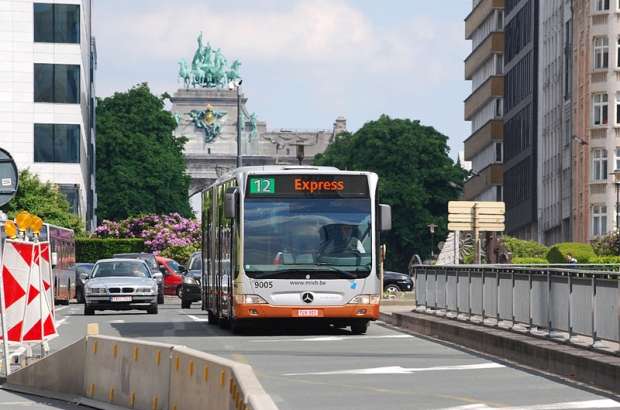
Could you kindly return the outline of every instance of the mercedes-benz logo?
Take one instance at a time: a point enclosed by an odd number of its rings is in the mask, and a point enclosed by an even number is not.
[[[307,303],[308,304],[313,302],[314,296],[310,293],[304,293],[303,295],[302,293],[302,298],[303,302]]]

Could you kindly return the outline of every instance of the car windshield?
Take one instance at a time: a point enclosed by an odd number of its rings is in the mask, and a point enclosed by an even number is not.
[[[199,255],[194,257],[190,260],[189,270],[201,270],[202,268],[202,260],[200,256]]]
[[[168,266],[176,272],[179,273],[180,271],[180,264],[174,260],[168,260],[167,263]]]
[[[325,271],[346,274],[353,277],[370,273],[372,258],[370,202],[369,198],[292,198],[264,199],[247,199],[245,203],[244,250],[244,266],[247,274],[251,274],[304,271]]]
[[[142,262],[124,261],[111,261],[107,262],[101,262],[95,265],[92,276],[93,278],[100,277],[150,277],[150,274],[146,266]]]

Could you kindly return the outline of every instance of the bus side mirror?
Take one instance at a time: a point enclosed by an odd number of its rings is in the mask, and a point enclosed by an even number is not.
[[[227,218],[235,218],[236,214],[237,206],[238,191],[237,188],[230,188],[225,192],[224,201],[224,216]]]
[[[380,231],[387,231],[391,230],[392,226],[391,206],[386,204],[379,204],[379,211]]]

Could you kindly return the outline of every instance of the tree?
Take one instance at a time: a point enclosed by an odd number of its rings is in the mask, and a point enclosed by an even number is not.
[[[432,127],[422,125],[417,121],[405,119],[392,119],[383,114],[378,120],[369,122],[356,132],[340,134],[323,155],[318,155],[315,159],[315,164],[336,166],[341,169],[373,171],[379,175],[379,200],[392,206],[393,228],[385,237],[388,247],[386,268],[402,271],[406,271],[409,259],[416,253],[425,258],[431,255],[431,237],[427,225],[431,223],[438,224],[434,238],[444,238],[447,233],[447,201],[457,199],[461,191],[466,172],[455,164],[448,155],[447,137],[441,134]]]
[[[164,99],[152,94],[147,84],[142,83],[125,92],[117,92],[113,96],[97,100],[97,124],[96,177],[98,196],[98,218],[103,219],[117,220],[142,214],[162,214],[177,212],[185,216],[192,215],[189,203],[188,194],[190,178],[187,174],[183,154],[183,147],[187,140],[172,136],[176,123],[172,115],[164,109]]]
[[[79,234],[84,232],[84,226],[82,221],[79,216],[71,212],[70,205],[66,198],[58,189],[57,185],[50,182],[42,182],[38,176],[25,169],[20,172],[18,190],[15,197],[7,204],[1,208],[5,212],[12,218],[21,210],[25,210],[40,217],[44,222],[72,229]]]

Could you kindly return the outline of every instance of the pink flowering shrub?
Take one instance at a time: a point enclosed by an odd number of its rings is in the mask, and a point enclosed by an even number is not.
[[[101,238],[140,238],[144,239],[145,247],[151,252],[158,254],[169,248],[173,248],[178,249],[188,247],[199,249],[201,245],[201,229],[200,225],[196,220],[184,218],[177,213],[173,213],[166,215],[148,215],[137,217],[132,217],[119,222],[104,220],[102,224],[95,230],[95,236]]]

